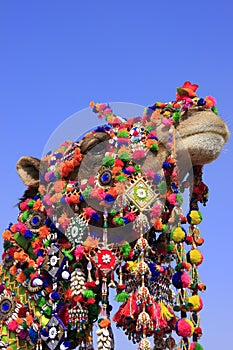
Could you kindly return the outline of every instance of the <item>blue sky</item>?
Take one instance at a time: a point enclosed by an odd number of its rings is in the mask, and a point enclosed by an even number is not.
[[[193,3],[185,1],[114,1],[110,0],[88,1],[62,0],[18,1],[9,0],[0,2],[0,47],[1,53],[0,64],[1,168],[1,218],[0,227],[2,232],[10,221],[16,221],[17,211],[14,206],[25,189],[15,170],[15,165],[20,156],[27,155],[41,157],[44,147],[52,132],[68,117],[81,109],[86,108],[91,100],[99,102],[119,101],[147,105],[159,100],[166,101],[175,99],[175,89],[187,79],[200,85],[198,96],[212,95],[216,97],[219,111],[232,131],[233,53],[233,25],[232,16],[233,6],[231,1],[203,1],[197,0]],[[230,341],[233,308],[232,293],[233,286],[231,241],[232,193],[232,139],[230,139],[218,160],[205,167],[204,179],[210,188],[210,199],[206,208],[202,209],[204,219],[200,227],[205,240],[203,248],[205,261],[200,269],[202,279],[208,285],[204,298],[205,307],[201,314],[204,335],[201,342],[206,349],[227,348]],[[118,336],[116,350],[120,349],[123,343],[121,332],[117,331]],[[126,343],[128,350],[136,348]],[[86,120],[80,120],[83,126]],[[77,136],[81,135],[77,129]]]

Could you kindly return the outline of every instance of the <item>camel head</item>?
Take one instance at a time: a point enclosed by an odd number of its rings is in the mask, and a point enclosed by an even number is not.
[[[217,159],[229,136],[229,131],[227,126],[221,117],[217,114],[216,102],[212,96],[208,96],[204,99],[196,96],[197,85],[186,82],[182,87],[177,89],[177,93],[176,100],[170,103],[156,103],[152,106],[147,108],[145,114],[141,119],[147,127],[151,127],[152,131],[156,133],[157,138],[157,142],[159,146],[156,156],[157,163],[162,167],[162,163],[168,154],[166,143],[168,142],[169,128],[173,124],[175,126],[176,150],[179,159],[184,165],[181,171],[183,177],[190,165],[194,166],[207,164]],[[106,117],[107,122],[111,124],[107,128],[101,127],[94,130],[94,132],[88,132],[80,141],[68,146],[67,154],[74,152],[75,147],[79,148],[83,163],[80,170],[79,178],[85,177],[85,171],[91,166],[94,175],[98,172],[102,160],[109,146],[109,140],[112,136],[112,126],[118,128],[122,122],[122,118],[115,116],[107,105],[102,104],[92,105],[94,113],[98,113],[101,118]],[[36,189],[39,185],[40,160],[33,157],[22,157],[17,164],[17,170],[24,184]],[[154,156],[153,152],[148,152],[146,158],[143,162],[144,166],[144,172],[154,161]],[[141,120],[137,117],[135,121],[131,120],[126,124],[126,128],[131,129]],[[79,172],[80,164],[72,169],[75,170],[70,173],[71,178]]]
[[[176,325],[177,334],[187,340],[186,327],[190,337],[193,333],[193,344],[199,340],[200,327],[190,326],[191,321],[186,320],[186,312],[199,312],[203,304],[197,293],[205,287],[197,278],[197,272],[190,278],[187,273],[192,265],[195,270],[204,258],[197,248],[203,243],[197,224],[202,221],[197,202],[206,203],[207,186],[201,181],[202,166],[215,160],[219,155],[229,136],[228,128],[217,112],[214,97],[198,98],[196,94],[197,85],[186,82],[177,92],[176,100],[168,103],[158,102],[145,109],[143,116],[126,119],[115,115],[109,105],[91,103],[93,112],[106,119],[106,124],[88,132],[77,142],[66,141],[56,150],[46,155],[42,160],[32,157],[21,157],[17,164],[17,171],[23,182],[28,187],[19,203],[20,212],[17,224],[11,224],[3,234],[4,244],[3,265],[0,269],[0,277],[4,283],[0,285],[0,327],[2,334],[0,347],[6,350],[9,345],[13,350],[45,348],[53,350],[74,349],[78,347],[93,350],[92,335],[93,324],[99,317],[97,335],[98,350],[113,350],[114,344],[110,323],[109,287],[117,287],[116,300],[123,303],[113,319],[126,333],[133,342],[140,342],[139,349],[151,349],[147,337],[154,335],[155,348],[175,348],[175,340],[170,336]],[[186,218],[183,214],[181,189],[188,180],[184,177],[193,170],[194,176],[191,192],[190,211]],[[190,296],[186,305],[182,299],[179,306],[171,288],[172,284],[176,289],[189,288]],[[192,247],[187,256],[182,251],[184,242]],[[188,221],[190,225],[188,235],[183,227]],[[181,320],[174,314],[177,310],[181,311]],[[119,281],[115,281],[114,270],[118,273]],[[171,263],[177,263],[174,270]]]

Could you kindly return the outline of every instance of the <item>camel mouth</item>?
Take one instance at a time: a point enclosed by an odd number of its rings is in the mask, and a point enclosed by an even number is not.
[[[189,137],[196,136],[197,138],[199,134],[202,137],[206,135],[206,136],[210,136],[211,135],[214,141],[214,137],[215,135],[218,140],[221,139],[222,141],[223,146],[228,140],[229,136],[229,131],[225,123],[222,119],[218,118],[218,120],[212,120],[212,123],[200,123],[193,125],[191,123],[190,127],[178,129],[183,140]]]
[[[182,139],[186,139],[192,136],[196,136],[200,135],[202,136],[206,135],[207,136],[212,135],[212,136],[216,135],[218,138],[219,141],[219,136],[222,140],[224,145],[226,143],[229,137],[229,134],[225,132],[223,131],[225,130],[220,131],[213,128],[209,128],[207,131],[207,129],[203,130],[198,130],[197,132],[193,132],[182,136]]]

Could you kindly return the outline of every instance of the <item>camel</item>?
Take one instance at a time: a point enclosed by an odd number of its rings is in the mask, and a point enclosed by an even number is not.
[[[57,150],[41,159],[25,156],[20,158],[16,165],[17,171],[24,184],[28,187],[20,201],[18,221],[3,232],[4,244],[3,262],[0,271],[1,282],[0,289],[0,349],[7,349],[80,349],[93,350],[92,325],[97,321],[97,350],[114,350],[114,339],[111,326],[109,288],[117,288],[116,300],[122,304],[113,319],[132,341],[139,344],[139,350],[151,349],[149,337],[154,336],[154,349],[174,349],[176,345],[171,332],[175,330],[181,338],[180,349],[202,349],[198,342],[202,332],[198,324],[198,313],[203,305],[197,291],[203,291],[204,286],[198,278],[197,268],[203,259],[198,247],[203,243],[198,226],[201,221],[198,202],[206,204],[207,187],[202,181],[202,167],[218,157],[229,136],[228,128],[222,118],[217,115],[214,99],[209,96],[199,99],[196,94],[197,85],[186,82],[177,92],[176,100],[167,104],[158,103],[147,109],[144,116],[125,120],[113,114],[110,106],[102,104],[92,104],[94,112],[107,119],[107,124],[88,133],[78,142],[66,142]],[[186,173],[190,173],[190,211],[186,219],[181,208],[181,187],[187,185]],[[192,247],[187,256],[183,253],[184,243]],[[182,226],[189,223],[190,227],[187,234]],[[182,313],[180,319],[174,312]],[[176,297],[172,286],[176,288]]]

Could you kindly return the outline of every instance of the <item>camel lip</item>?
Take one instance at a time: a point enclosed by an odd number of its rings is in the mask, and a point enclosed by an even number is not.
[[[203,128],[203,130],[199,130],[195,132],[194,130],[194,132],[186,133],[182,135],[182,132],[181,135],[182,139],[185,139],[191,136],[210,134],[216,135],[221,137],[223,139],[224,143],[224,145],[227,141],[229,137],[229,132],[226,126],[224,127],[218,127],[218,129],[214,128],[214,124],[213,126],[208,126],[208,128]]]

